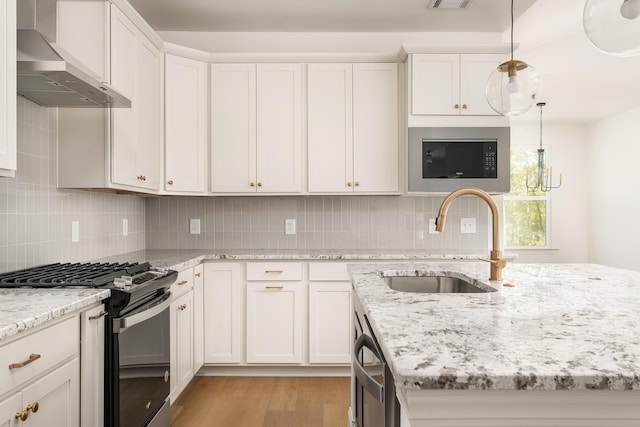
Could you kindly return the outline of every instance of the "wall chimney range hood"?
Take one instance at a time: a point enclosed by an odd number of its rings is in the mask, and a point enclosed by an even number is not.
[[[96,78],[80,63],[56,44],[57,27],[56,0],[19,0],[18,5],[17,59],[17,92],[24,97],[42,106],[54,107],[131,108],[131,101],[127,98]]]

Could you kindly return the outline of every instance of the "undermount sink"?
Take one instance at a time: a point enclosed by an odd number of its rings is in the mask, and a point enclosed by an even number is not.
[[[483,293],[494,292],[497,290],[487,287],[481,287],[463,279],[455,277],[445,276],[389,276],[384,278],[388,287],[394,290],[403,292],[426,293]]]

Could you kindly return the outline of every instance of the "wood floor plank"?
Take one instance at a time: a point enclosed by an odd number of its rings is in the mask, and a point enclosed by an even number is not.
[[[181,427],[338,427],[347,425],[347,414],[350,398],[350,379],[345,377],[332,378],[282,377],[196,377],[182,394],[172,407],[172,427]]]

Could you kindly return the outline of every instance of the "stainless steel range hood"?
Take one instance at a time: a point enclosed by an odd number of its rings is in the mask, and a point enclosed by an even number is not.
[[[19,0],[18,5],[17,60],[17,93],[43,106],[56,107],[131,108],[131,101],[127,98],[96,78],[79,62],[55,43],[57,34],[56,0]]]

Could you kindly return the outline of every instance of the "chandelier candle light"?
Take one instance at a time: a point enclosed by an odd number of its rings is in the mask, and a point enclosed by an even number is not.
[[[541,102],[536,104],[540,109],[540,144],[538,149],[537,178],[535,185],[529,185],[529,174],[526,175],[526,187],[529,192],[539,191],[543,192],[547,192],[560,187],[562,183],[562,171],[559,175],[559,184],[556,186],[553,185],[553,176],[552,165],[545,169],[545,151],[542,145],[542,110],[546,103]]]
[[[540,88],[540,75],[534,68],[523,61],[513,59],[514,8],[514,0],[511,0],[511,59],[499,65],[488,78],[485,89],[487,101],[492,108],[501,115],[509,116],[513,116],[521,114],[529,110],[535,102]]]

